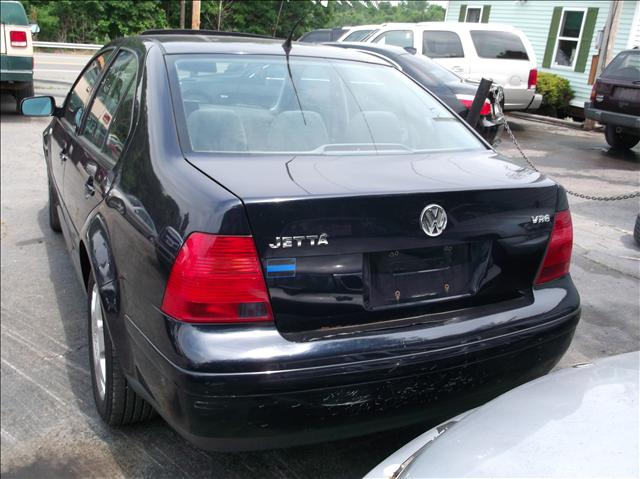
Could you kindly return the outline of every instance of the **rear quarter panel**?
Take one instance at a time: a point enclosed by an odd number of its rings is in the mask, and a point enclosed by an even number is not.
[[[146,45],[149,49],[141,67],[143,73],[137,89],[135,110],[138,116],[122,156],[115,169],[113,184],[105,199],[93,213],[91,217],[101,216],[106,232],[100,236],[107,242],[113,264],[108,267],[114,271],[117,306],[112,313],[109,326],[117,348],[128,354],[136,352],[129,348],[125,333],[129,320],[162,351],[172,350],[164,315],[160,311],[165,286],[175,258],[183,241],[191,232],[198,231],[212,233],[245,235],[250,233],[242,202],[187,162],[179,146],[163,54],[158,46]],[[125,368],[132,374],[133,360],[132,356]],[[90,241],[87,228],[83,236]],[[93,263],[94,268],[103,266]]]

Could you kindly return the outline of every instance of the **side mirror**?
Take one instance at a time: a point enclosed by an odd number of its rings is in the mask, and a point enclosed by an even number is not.
[[[20,105],[20,111],[23,115],[28,116],[44,117],[53,115],[55,110],[55,101],[53,97],[49,96],[37,96],[23,99]]]
[[[31,33],[34,35],[40,32],[40,28],[38,24],[31,24],[30,27]]]
[[[408,47],[404,47],[404,50],[413,55],[415,55],[417,53],[417,49],[414,47],[406,46]]]

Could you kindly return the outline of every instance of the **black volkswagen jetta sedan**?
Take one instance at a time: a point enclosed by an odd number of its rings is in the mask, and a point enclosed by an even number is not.
[[[289,50],[280,40],[225,34],[156,31],[108,44],[92,58],[59,108],[49,96],[23,100],[21,108],[28,115],[54,115],[43,136],[50,191],[50,227],[62,232],[88,297],[88,333],[94,397],[99,413],[109,424],[120,425],[145,419],[155,410],[186,439],[209,450],[267,448],[353,436],[454,414],[550,370],[569,346],[580,314],[579,297],[569,274],[573,229],[564,190],[554,181],[504,160],[437,99],[379,56],[326,46],[295,44]]]

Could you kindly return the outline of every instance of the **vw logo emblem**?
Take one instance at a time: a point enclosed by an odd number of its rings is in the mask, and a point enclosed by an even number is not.
[[[427,236],[434,237],[440,235],[446,227],[447,223],[447,216],[445,210],[440,206],[436,204],[430,204],[423,209],[420,216],[420,222],[422,229]]]

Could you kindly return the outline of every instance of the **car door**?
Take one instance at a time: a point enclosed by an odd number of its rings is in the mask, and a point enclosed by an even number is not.
[[[137,70],[137,57],[132,51],[120,49],[103,76],[94,94],[78,135],[77,135],[70,161],[65,172],[64,187],[67,198],[69,213],[76,230],[80,230],[90,212],[97,206],[111,186],[111,172],[123,148],[122,134],[115,131],[116,119],[122,105],[131,100],[132,90],[136,80]]]
[[[460,76],[466,78],[470,71],[470,63],[463,47],[463,40],[457,32],[446,30],[424,30],[422,33],[422,43],[420,51],[424,55],[436,61],[436,62]]]
[[[76,134],[81,125],[82,119],[91,95],[113,52],[113,48],[99,54],[87,65],[77,80],[65,101],[62,117],[54,117],[50,128],[50,173],[53,185],[58,192],[65,217],[68,217],[67,198],[64,191],[64,180],[65,166],[72,157]]]

